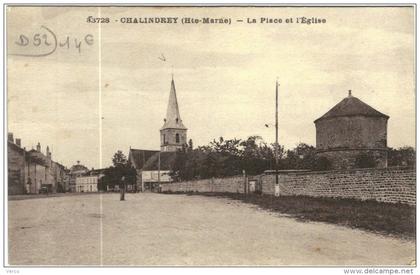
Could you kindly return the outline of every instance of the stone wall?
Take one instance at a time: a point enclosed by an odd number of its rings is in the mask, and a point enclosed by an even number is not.
[[[342,170],[318,172],[296,172],[280,174],[279,179],[280,195],[302,195],[316,197],[325,197],[354,198],[364,200],[370,199],[379,201],[396,203],[399,202],[415,205],[416,199],[416,177],[415,170],[408,168],[404,168],[394,167],[396,168],[374,169],[362,169]],[[263,193],[274,194],[275,175],[263,175],[261,179],[263,189]]]
[[[236,177],[220,178],[207,179],[192,181],[181,182],[171,183],[165,183],[161,184],[162,189],[160,190],[163,192],[169,192],[167,191],[176,192],[223,192],[240,193],[244,193],[244,176],[234,176]]]
[[[280,195],[288,196],[293,195],[300,195],[318,197],[353,198],[363,200],[374,200],[395,203],[399,202],[407,204],[415,205],[416,201],[416,178],[415,169],[395,167],[394,168],[374,169],[363,169],[341,170],[314,172],[283,172],[279,174],[279,183]],[[162,184],[162,191],[183,192],[235,192],[244,193],[244,178],[240,176],[221,179],[210,179],[176,183]],[[261,184],[263,194],[274,195],[275,189],[275,175],[262,175],[254,178]]]

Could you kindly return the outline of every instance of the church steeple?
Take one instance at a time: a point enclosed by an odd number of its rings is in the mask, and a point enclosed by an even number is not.
[[[175,84],[172,76],[171,86],[168,104],[167,108],[166,117],[164,120],[164,124],[162,128],[162,129],[171,128],[186,129],[186,128],[183,124],[180,115],[179,108],[177,99],[176,94]]]
[[[179,107],[176,95],[176,90],[174,81],[172,73],[172,78],[169,99],[167,109],[166,116],[164,120],[164,124],[160,131],[161,133],[161,151],[176,151],[182,148],[186,144],[187,136],[187,129],[184,125],[180,116]]]

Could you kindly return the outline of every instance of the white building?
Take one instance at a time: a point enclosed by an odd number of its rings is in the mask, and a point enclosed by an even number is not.
[[[142,171],[142,178],[143,182],[159,182],[159,179],[161,183],[162,182],[172,182],[172,178],[170,176],[170,170],[163,170],[165,171],[160,171],[160,179],[159,178],[159,171]]]
[[[91,170],[87,172],[87,173],[76,178],[76,192],[98,192],[98,183],[100,179],[104,176],[103,171],[103,169],[100,169],[96,170]]]
[[[142,181],[142,185],[144,189],[145,190],[156,191],[159,186],[159,182],[162,183],[168,183],[173,181],[170,175],[170,170],[166,170],[160,171],[160,179],[159,176],[159,171],[153,170],[155,171],[142,171],[142,178],[141,176]]]

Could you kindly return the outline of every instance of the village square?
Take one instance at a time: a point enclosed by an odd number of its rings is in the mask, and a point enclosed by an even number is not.
[[[6,267],[106,267],[209,266],[342,267],[397,266],[411,273],[416,265],[416,152],[415,5],[404,4],[393,7],[273,6],[187,6],[6,6],[7,68],[5,126],[5,212],[4,259]]]
[[[12,133],[8,134],[9,246],[9,262],[13,265],[274,265],[346,265],[383,264],[410,265],[414,259],[414,223],[415,187],[414,160],[408,149],[392,150],[387,147],[387,126],[388,116],[376,110],[348,92],[347,96],[314,122],[317,140],[316,148],[301,143],[295,150],[286,152],[277,144],[256,143],[259,137],[250,137],[247,141],[216,139],[209,146],[194,148],[187,135],[187,127],[181,117],[174,80],[172,76],[166,113],[160,133],[160,150],[146,150],[129,148],[126,153],[119,151],[113,156],[113,166],[102,169],[87,168],[80,162],[68,168],[54,161],[47,145],[44,154],[40,144],[30,150],[21,147],[19,138],[14,139]],[[350,209],[364,215],[361,219],[346,213]],[[334,212],[342,219],[324,217]],[[388,157],[398,151],[398,161]],[[396,219],[384,226],[382,219]],[[274,200],[278,201],[279,205],[266,206]],[[384,218],[384,212],[388,212],[389,218]],[[309,214],[314,211],[320,211],[317,215]],[[290,204],[288,209],[281,204]]]

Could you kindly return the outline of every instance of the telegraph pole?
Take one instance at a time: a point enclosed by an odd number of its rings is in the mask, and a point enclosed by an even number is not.
[[[158,188],[157,186],[158,190],[159,191],[161,180],[160,176],[161,164],[161,151],[159,151],[158,154]]]
[[[275,152],[275,169],[276,179],[275,184],[276,184],[275,188],[277,189],[279,188],[278,183],[279,185],[278,172],[278,163],[279,155],[278,148],[279,150],[278,135],[278,86],[279,88],[278,78],[276,81],[276,104],[275,121],[276,139],[275,143],[276,147]],[[277,192],[275,192],[275,193],[277,197]]]

